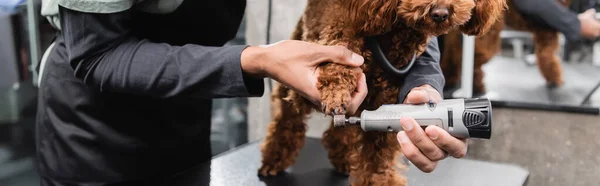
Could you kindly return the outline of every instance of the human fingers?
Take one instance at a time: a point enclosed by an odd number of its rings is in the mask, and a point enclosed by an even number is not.
[[[461,158],[465,156],[467,151],[468,145],[466,139],[458,139],[452,136],[447,132],[440,128],[436,126],[428,126],[425,131],[431,140],[439,147],[448,153],[452,156],[456,158]]]
[[[595,9],[589,9],[583,12],[578,14],[578,17],[581,19],[586,19],[588,20],[595,17],[595,13],[596,13]]]
[[[439,102],[437,101],[442,99],[442,97],[438,91],[434,88],[427,84],[417,87],[413,88],[406,97],[404,101],[404,103],[409,104],[419,104],[423,103],[432,102],[436,103]]]
[[[359,77],[357,87],[355,92],[353,92],[349,108],[348,109],[349,114],[354,114],[365,98],[368,92],[366,82],[366,77],[364,73],[360,73],[362,74]]]
[[[404,154],[406,158],[410,161],[418,168],[422,171],[427,173],[432,172],[436,167],[438,162],[432,161],[423,154],[411,141],[405,132],[406,131],[400,131],[397,135],[397,139],[401,146],[402,153]]]
[[[317,88],[317,78],[321,73],[322,69],[321,68],[317,68],[314,70],[309,72],[309,77],[306,79],[310,79],[307,81],[302,81],[302,80],[299,82],[306,82],[309,84],[306,84],[306,88],[302,88],[305,89],[299,92],[304,92],[305,92],[303,96],[302,94],[300,95],[306,98],[316,106],[318,106],[315,108],[321,108],[321,94]]]
[[[582,14],[588,15],[586,16],[594,17],[596,12],[597,11],[593,8],[591,8],[587,10]]]
[[[424,90],[415,88],[410,91],[406,97],[405,102],[405,103],[410,104],[417,104],[429,102],[430,98],[429,99],[429,94]]]
[[[444,159],[446,156],[445,152],[432,141],[425,132],[420,126],[413,118],[407,117],[403,117],[400,121],[403,130],[407,135],[410,140],[426,157],[432,161],[438,161]]]
[[[348,66],[357,67],[361,66],[364,62],[364,58],[361,56],[349,50],[345,47],[341,46],[323,46],[318,49],[319,54],[325,58],[324,61],[317,61],[318,63],[326,61]]]
[[[440,100],[444,99],[443,98],[441,94],[434,88],[428,84],[426,84],[419,87],[422,88],[428,93],[428,94],[431,100],[432,101],[436,103]]]
[[[600,21],[596,20],[594,20],[593,24],[594,32],[595,30],[593,37],[599,37],[600,35]]]

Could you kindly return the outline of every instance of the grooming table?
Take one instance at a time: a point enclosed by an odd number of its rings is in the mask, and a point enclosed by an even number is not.
[[[296,163],[285,172],[273,177],[260,177],[257,173],[258,169],[261,164],[260,141],[252,142],[214,157],[211,161],[201,165],[197,170],[195,181],[196,185],[225,186],[239,185],[248,186],[319,186],[323,185],[332,186],[349,186],[348,177],[339,174],[334,171],[327,158],[327,153],[320,143],[320,139],[312,138],[307,138],[306,144],[300,153]],[[528,170],[512,165],[500,164],[473,160],[448,158],[439,163],[435,171],[429,174],[419,171],[416,167],[410,166],[407,174],[409,186],[525,186],[529,175]],[[32,186],[39,185],[39,177],[33,169],[7,179],[0,179],[0,186]]]
[[[600,68],[597,68],[590,64],[574,63],[562,63],[563,73],[565,84],[561,87],[553,89],[547,89],[545,80],[540,73],[537,66],[529,66],[513,58],[500,56],[496,56],[487,64],[482,68],[486,74],[484,79],[487,89],[486,97],[489,98],[494,106],[515,107],[529,109],[534,109],[580,113],[595,114],[600,114],[600,92],[593,93],[597,87],[600,80]]]
[[[282,185],[305,186],[319,185],[338,186],[345,186],[349,185],[348,177],[336,173],[329,162],[326,150],[322,147],[320,139],[312,138],[307,138],[306,144],[300,153],[296,163],[285,172],[273,177],[258,177],[257,171],[261,164],[260,143],[263,141],[255,141],[243,146],[215,157],[210,164],[210,185],[223,186],[227,185],[264,186],[277,186]],[[450,186],[521,186],[525,184],[529,175],[528,171],[517,166],[463,159],[448,158],[448,159],[441,161],[435,171],[429,174],[419,171],[416,167],[410,166],[407,175],[410,186],[435,186],[439,185]]]

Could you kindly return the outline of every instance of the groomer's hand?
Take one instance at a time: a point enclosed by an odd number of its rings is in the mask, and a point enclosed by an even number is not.
[[[590,9],[580,14],[579,13],[578,17],[581,27],[581,36],[582,36],[589,39],[594,39],[600,37],[600,21],[594,17],[596,13],[595,9]]]
[[[364,61],[363,57],[341,46],[326,46],[302,41],[292,40],[286,40],[271,45],[263,46],[255,46],[247,48],[242,54],[242,69],[246,72],[250,74],[269,77],[298,92],[304,97],[308,99],[320,108],[320,93],[317,88],[317,78],[319,74],[319,64],[326,62],[331,62],[354,67],[359,70]],[[364,73],[358,79],[359,84],[356,91],[352,96],[351,105],[348,106],[348,111],[353,114],[365,98],[367,91]]]
[[[438,161],[446,158],[448,154],[457,158],[462,158],[467,153],[467,143],[466,139],[457,139],[444,130],[436,126],[428,126],[424,131],[420,126],[413,118],[407,118],[401,118],[401,124],[404,130],[397,134],[397,138],[401,146],[403,154],[417,167],[422,171],[428,173],[433,171],[436,167]],[[419,104],[426,103],[432,100],[436,102],[443,99],[442,98],[438,91],[429,85],[424,85],[413,89],[412,89],[407,96],[404,104]]]

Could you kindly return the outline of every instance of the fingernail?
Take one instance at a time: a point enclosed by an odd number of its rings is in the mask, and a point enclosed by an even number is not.
[[[408,138],[405,132],[401,131],[400,133],[399,131],[397,138],[398,136],[398,140],[400,141],[400,143],[404,144],[408,142],[409,139]]]
[[[431,138],[429,139],[436,140],[438,139],[438,135],[437,130],[430,130],[432,131],[426,134]]]
[[[413,125],[409,120],[408,118],[401,118],[400,123],[404,131],[408,131],[412,130],[413,126]]]
[[[353,53],[352,56],[352,60],[357,63],[362,63],[364,62],[364,58],[361,56],[355,53]]]

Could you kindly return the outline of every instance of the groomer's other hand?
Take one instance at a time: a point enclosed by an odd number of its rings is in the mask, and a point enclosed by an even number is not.
[[[457,139],[444,130],[436,126],[428,126],[424,131],[420,126],[413,118],[405,117],[400,122],[404,130],[397,134],[397,138],[402,148],[403,154],[417,167],[422,171],[428,173],[433,171],[436,167],[438,161],[447,157],[447,153],[456,158],[462,158],[467,153],[467,143],[466,139]],[[409,93],[404,103],[407,104],[420,104],[429,102],[430,100],[437,102],[442,99],[441,95],[432,87],[428,85],[424,85],[413,89]]]
[[[332,62],[357,68],[359,70],[364,61],[363,57],[341,46],[326,46],[302,41],[292,40],[287,40],[265,46],[248,47],[242,54],[242,69],[246,72],[252,75],[263,76],[267,76],[300,93],[301,95],[320,107],[320,94],[316,86],[319,73],[319,64],[326,62]],[[352,96],[351,104],[348,108],[349,113],[353,113],[363,101],[367,94],[366,83],[364,74],[358,78],[359,84],[356,91]]]
[[[581,36],[582,36],[589,39],[594,39],[600,37],[600,21],[594,17],[596,13],[595,9],[588,9],[588,10],[584,12],[579,14],[578,17],[579,20],[581,25]]]

